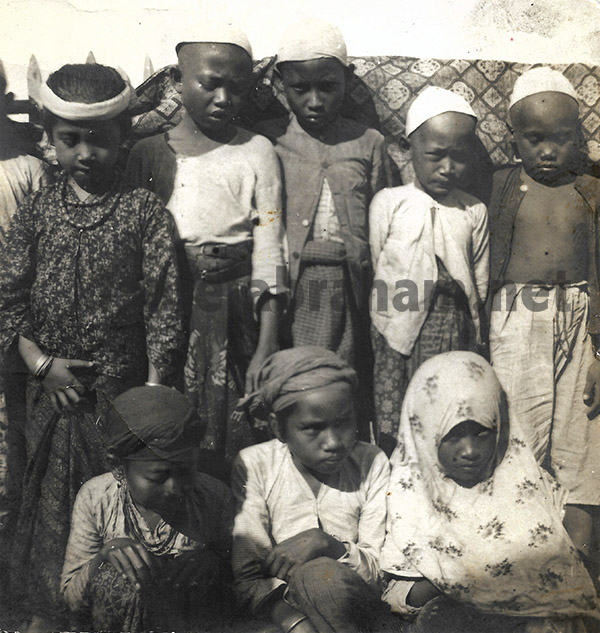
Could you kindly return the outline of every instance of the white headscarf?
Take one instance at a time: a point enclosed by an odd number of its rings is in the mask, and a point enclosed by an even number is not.
[[[556,92],[565,94],[578,102],[577,94],[574,88],[567,78],[561,73],[549,67],[537,67],[527,71],[517,78],[515,82],[509,103],[509,110],[518,102],[529,96],[544,92]]]
[[[334,25],[315,18],[308,18],[289,27],[282,35],[277,54],[277,63],[297,61],[305,61],[322,58],[335,58],[345,66],[347,65],[347,54],[346,45],[341,31]]]
[[[392,472],[388,502],[388,533],[380,564],[385,571],[408,578],[426,578],[449,597],[485,612],[541,617],[598,613],[598,602],[593,584],[562,524],[561,513],[564,497],[556,483],[538,465],[518,430],[501,415],[502,390],[492,368],[481,356],[468,352],[451,352],[431,358],[421,366],[411,381],[402,408],[398,445],[391,458]],[[466,420],[474,420],[486,428],[497,429],[500,438],[490,477],[468,490],[446,476],[437,458],[439,443],[451,429]],[[501,456],[503,436],[508,442],[505,454]]]

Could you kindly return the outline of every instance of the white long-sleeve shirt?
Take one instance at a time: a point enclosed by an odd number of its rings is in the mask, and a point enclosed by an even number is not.
[[[380,578],[379,555],[385,536],[386,496],[389,479],[389,461],[379,448],[359,441],[350,455],[342,464],[337,474],[326,484],[322,484],[317,497],[296,467],[287,446],[276,439],[241,450],[234,464],[232,479],[232,488],[238,507],[234,527],[234,536],[232,560],[236,591],[239,601],[257,611],[268,597],[280,586],[286,584],[282,579],[265,576],[263,562],[274,546],[308,529],[319,528],[345,544],[346,552],[338,561],[351,566],[368,584],[377,585]]]

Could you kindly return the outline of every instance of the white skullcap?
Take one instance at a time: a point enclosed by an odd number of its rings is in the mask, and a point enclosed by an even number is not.
[[[289,27],[283,34],[281,38],[277,55],[277,63],[312,60],[322,58],[335,58],[345,66],[347,65],[347,54],[346,45],[341,31],[334,25],[316,18],[307,18]]]
[[[421,92],[414,100],[408,109],[405,130],[405,136],[409,136],[426,121],[438,115],[450,112],[455,112],[471,116],[477,120],[477,116],[470,105],[465,99],[453,92],[439,87],[430,86]]]
[[[251,58],[253,55],[250,43],[245,33],[233,23],[225,22],[218,22],[210,20],[202,20],[186,28],[175,47],[177,53],[182,45],[188,43],[212,43],[229,44],[237,46],[246,51]]]
[[[549,67],[537,67],[527,71],[517,78],[515,82],[509,103],[509,109],[513,107],[519,101],[529,96],[544,92],[556,92],[566,94],[578,102],[577,95],[574,88],[567,78],[561,73]]]
[[[44,82],[40,88],[40,98],[44,108],[59,118],[72,121],[99,121],[113,119],[126,110],[134,98],[135,94],[128,77],[122,69],[116,68],[124,82],[125,86],[121,93],[107,100],[94,103],[73,102],[64,100],[59,96]]]

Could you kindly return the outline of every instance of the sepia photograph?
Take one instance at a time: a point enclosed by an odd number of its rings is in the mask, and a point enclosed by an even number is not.
[[[600,0],[272,0],[212,2],[200,0],[0,0],[0,632],[261,633],[600,633]]]

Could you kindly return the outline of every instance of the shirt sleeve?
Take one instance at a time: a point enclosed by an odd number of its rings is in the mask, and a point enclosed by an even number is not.
[[[374,196],[369,209],[369,238],[373,267],[375,269],[389,233],[391,218],[391,207],[386,188]]]
[[[490,263],[489,234],[489,225],[487,208],[482,202],[474,207],[474,218],[475,222],[473,232],[473,265],[475,282],[480,302],[483,304],[487,296],[489,284],[489,267]]]
[[[101,549],[103,545],[103,540],[98,530],[96,522],[96,506],[90,486],[84,486],[77,495],[72,512],[71,529],[67,545],[61,581],[61,593],[68,607],[75,612],[82,610],[87,604],[86,592],[90,578],[90,568],[92,560]]]
[[[252,276],[255,290],[254,297],[256,302],[266,292],[275,295],[286,293],[286,270],[283,252],[284,232],[283,224],[282,189],[280,167],[276,153],[270,142],[265,138],[260,138],[260,151],[255,153],[257,157],[254,202],[258,217],[258,221],[253,231]]]
[[[34,210],[38,194],[33,194],[26,198],[14,214],[2,248],[0,250],[0,355],[4,356],[19,334],[33,341],[33,326],[30,305],[30,295],[35,276],[35,233]]]
[[[50,184],[53,180],[49,165],[40,160],[36,162],[35,166],[32,169],[32,186],[31,191],[34,192]]]
[[[389,485],[390,467],[387,457],[382,452],[375,457],[365,485],[366,493],[366,499],[359,518],[358,543],[344,542],[347,551],[338,561],[349,566],[361,576],[366,583],[377,586],[380,580],[380,571],[379,558],[385,537],[386,515],[387,517],[386,498]]]
[[[261,490],[259,473],[239,455],[233,465],[232,478],[232,489],[237,505],[237,513],[234,524],[232,562],[236,595],[241,606],[249,606],[253,612],[258,611],[267,599],[275,593],[279,587],[286,584],[283,580],[273,577],[265,577],[262,563],[274,545],[269,532],[269,514],[265,498]]]
[[[388,170],[385,146],[385,141],[383,136],[378,134],[376,143],[374,145],[372,160],[371,177],[371,195],[373,196],[389,184],[388,181]]]
[[[407,597],[416,582],[415,579],[399,579],[391,579],[382,595],[382,600],[390,606],[392,612],[408,615],[417,614],[421,608],[413,607],[407,604]]]
[[[147,220],[143,241],[143,271],[145,294],[145,302],[144,311],[148,357],[156,369],[162,381],[168,382],[182,363],[184,350],[184,334],[183,315],[180,297],[176,255],[173,237],[174,233],[173,221],[158,198],[149,192],[144,192],[147,196]]]

